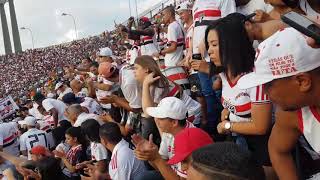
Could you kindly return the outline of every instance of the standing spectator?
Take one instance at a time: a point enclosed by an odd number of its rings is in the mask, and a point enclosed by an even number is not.
[[[27,127],[27,131],[21,135],[20,140],[20,150],[22,155],[28,157],[28,160],[31,160],[31,156],[30,151],[33,147],[40,145],[46,147],[46,148],[50,148],[48,142],[48,140],[46,132],[42,131],[43,130],[36,129],[36,120],[34,117],[28,116],[23,121],[19,121],[19,122],[21,125],[25,125]]]
[[[259,49],[255,63],[255,71],[241,78],[238,85],[241,88],[249,88],[255,86],[264,84],[266,92],[274,103],[278,105],[275,124],[270,137],[269,144],[269,150],[272,163],[280,179],[287,179],[294,180],[298,179],[298,171],[296,167],[291,153],[295,148],[297,141],[301,135],[308,142],[307,148],[311,150],[315,156],[313,156],[316,163],[305,169],[310,162],[300,168],[303,173],[309,171],[307,174],[303,174],[305,178],[318,179],[320,170],[319,167],[320,148],[319,139],[319,95],[318,87],[320,62],[318,58],[320,54],[319,50],[309,47],[306,42],[304,35],[292,28],[287,28],[278,32],[264,42],[260,44]]]
[[[66,109],[65,114],[68,118],[73,126],[76,127],[80,127],[82,123],[88,120],[89,119],[94,119],[100,123],[98,124],[103,124],[103,123],[100,119],[98,115],[94,114],[90,114],[85,112],[81,105],[77,104],[73,104]]]
[[[99,131],[101,142],[106,148],[112,152],[111,161],[109,164],[109,169],[108,173],[109,173],[111,179],[117,179],[126,180],[133,179],[146,170],[142,161],[136,159],[133,153],[133,150],[129,149],[129,144],[122,138],[121,133],[119,126],[115,123],[109,122],[100,127],[100,133]]]
[[[64,152],[58,151],[53,151],[54,155],[62,159],[63,165],[63,174],[68,178],[73,180],[77,180],[81,179],[80,176],[80,170],[76,168],[76,165],[82,162],[87,160],[86,153],[87,144],[86,139],[83,135],[80,127],[72,127],[67,130],[65,135],[67,144],[68,144],[71,148],[66,155]]]
[[[10,122],[8,123],[1,123],[0,126],[0,151],[2,151],[8,153],[12,155],[19,156],[20,152],[19,149],[18,130],[18,124],[15,122]]]
[[[33,98],[33,99],[37,104],[39,106],[38,109],[40,108],[44,108],[45,111],[50,112],[53,118],[54,122],[54,127],[57,127],[58,122],[63,120],[67,120],[67,119],[64,115],[64,111],[65,113],[66,106],[62,101],[54,99],[49,99],[51,98],[46,99],[41,93],[37,93]]]

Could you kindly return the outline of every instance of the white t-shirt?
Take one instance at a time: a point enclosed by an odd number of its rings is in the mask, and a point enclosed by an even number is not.
[[[37,108],[39,107],[39,105],[35,103],[34,103],[32,108],[28,110],[28,112],[29,114],[37,119],[43,119],[44,117],[39,111]]]
[[[129,105],[131,108],[135,108],[137,109],[142,107],[142,93],[141,91],[142,87],[134,77],[134,70],[129,66],[124,66],[120,71],[120,78],[119,76],[120,81],[119,83],[122,91],[125,98],[129,103]]]
[[[177,50],[171,53],[166,53],[164,58],[165,66],[168,67],[177,66],[177,65],[183,58],[183,46],[185,41],[184,36],[183,30],[179,23],[177,21],[173,21],[175,22],[170,23],[168,27],[167,37],[168,41],[167,43],[168,45],[173,42],[177,43]]]
[[[1,123],[0,126],[0,146],[3,146],[3,151],[10,154],[15,156],[19,156],[20,152],[19,149],[19,145],[18,136],[19,132],[18,130],[17,123],[13,122],[9,122],[11,123]]]
[[[74,125],[72,126],[76,127],[80,127],[82,123],[89,119],[93,119],[97,121],[101,126],[104,122],[100,120],[98,115],[94,114],[88,114],[83,112],[83,113],[80,114],[77,119]]]
[[[161,136],[161,145],[160,143],[159,153],[163,159],[168,160],[170,160],[174,155],[174,137],[172,134],[166,133],[162,133]],[[181,163],[179,163],[171,166],[172,169],[180,176],[184,178],[188,177],[187,176],[186,172],[182,171],[181,167]],[[186,127],[184,128],[195,128],[193,124],[187,121]]]
[[[58,121],[64,120],[68,120],[64,115],[64,111],[65,113],[66,106],[62,101],[54,99],[45,99],[44,101],[43,99],[42,105],[44,109],[48,112],[52,109],[54,108],[55,109],[58,111]]]
[[[130,64],[134,64],[135,60],[139,55],[139,51],[140,51],[138,46],[133,46],[129,51],[129,62]]]
[[[108,153],[105,147],[100,143],[95,142],[91,142],[90,146],[91,150],[91,156],[92,160],[100,161],[102,160],[106,160],[108,157]]]
[[[245,5],[243,6],[238,6],[237,8],[237,12],[242,14],[247,15],[253,13],[257,10],[263,10],[263,11],[268,13],[269,12],[274,8],[269,4],[267,4],[263,1],[265,0],[252,0],[250,1]]]
[[[124,140],[122,139],[114,148],[112,153],[111,160],[109,164],[109,174],[111,178],[111,179],[118,180],[130,180],[137,176],[145,171],[146,171],[146,169],[143,162],[139,160],[136,159],[133,153],[133,152],[134,151],[129,148],[129,144]]]
[[[319,23],[320,23],[320,13],[317,12],[313,9],[312,8],[308,2],[306,1],[308,0],[300,0],[300,5],[301,9],[305,12],[308,17],[311,18]]]
[[[155,34],[154,36],[150,37],[152,36],[141,36],[141,41],[139,42],[144,43],[151,42],[145,45],[141,45],[140,47],[141,55],[147,55],[152,56],[153,54],[158,52],[158,48],[156,43],[156,39]]]
[[[198,0],[194,2],[193,11],[193,19],[195,24],[202,21],[203,20],[216,20],[224,17],[228,15],[229,14],[236,12],[236,8],[235,1],[233,0]],[[204,41],[205,33],[205,31],[207,27],[206,25],[201,25],[203,26],[195,26],[194,28],[193,43],[193,54],[199,54],[199,46],[202,41]]]
[[[48,143],[50,148],[56,147],[55,146],[55,144],[52,132],[51,124],[49,122],[42,120],[36,122],[40,125],[39,129],[46,132],[47,136]]]
[[[86,88],[82,88],[80,92],[79,92],[74,95],[77,97],[83,98],[88,96],[88,89]]]
[[[224,73],[220,73],[220,75],[222,82],[222,99],[221,97],[223,107],[229,110],[230,114],[229,118],[231,122],[246,122],[251,121],[251,105],[254,104],[261,104],[270,103],[269,97],[265,94],[264,88],[262,85],[252,88],[244,90],[239,89],[235,84],[230,83]]]
[[[94,114],[101,115],[103,114],[103,110],[101,105],[94,99],[89,97],[85,97],[84,100],[85,101],[80,104],[83,107],[87,108],[90,114]]]
[[[40,145],[45,147],[48,148],[49,148],[48,140],[46,132],[39,130],[35,128],[31,128],[33,129],[29,129],[28,131],[21,135],[20,140],[20,151],[25,151],[25,149],[28,153],[28,160],[31,160],[31,156],[30,151],[32,148],[32,147]]]
[[[70,147],[67,143],[63,142],[62,142],[56,146],[55,150],[63,152],[66,154],[67,154],[70,149]]]
[[[100,76],[99,75],[98,79],[101,79],[103,84],[106,84],[112,86],[111,90],[107,91],[102,90],[98,89],[96,91],[96,95],[98,100],[100,101],[101,99],[102,98],[110,95],[118,89],[118,88],[117,84],[111,81],[107,80],[107,79]],[[102,107],[107,109],[111,109],[111,104],[104,104],[100,103]]]

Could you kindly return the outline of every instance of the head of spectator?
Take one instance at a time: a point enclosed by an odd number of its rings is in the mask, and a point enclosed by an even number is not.
[[[111,78],[109,77],[113,76],[114,73],[116,73],[117,69],[114,65],[108,62],[103,62],[105,63],[101,63],[99,66],[99,70],[98,68],[99,75],[100,75],[105,78]]]
[[[109,150],[112,151],[115,146],[122,140],[122,137],[120,129],[118,125],[118,124],[112,122],[108,122],[106,123],[100,127],[99,132],[100,139],[102,144]]]
[[[172,6],[168,6],[164,8],[162,12],[163,18],[162,16],[162,21],[165,25],[169,25],[171,23],[175,21],[175,8]]]
[[[81,128],[83,132],[87,137],[90,142],[100,142],[99,130],[100,126],[100,125],[96,120],[92,119],[88,119],[88,120],[81,124]]]
[[[60,161],[53,157],[44,157],[36,163],[36,166],[39,172],[40,176],[42,180],[52,180],[63,179],[64,177],[63,173],[62,173]]]
[[[136,58],[134,66],[134,72],[135,78],[138,82],[142,84],[143,83],[145,78],[148,74],[153,73],[154,75],[154,77],[160,77],[160,79],[155,82],[154,85],[159,88],[168,87],[169,85],[168,86],[169,83],[167,79],[161,72],[158,65],[155,60],[150,56],[144,55]]]
[[[92,64],[91,62],[90,69],[90,73],[91,73],[96,76],[99,74],[98,71],[99,64],[97,62],[93,62]]]
[[[19,124],[23,127],[24,127],[29,130],[29,129],[36,128],[37,124],[37,121],[35,117],[31,116],[27,116],[24,120],[20,121],[18,121],[18,125]]]
[[[150,19],[147,17],[142,17],[139,19],[139,23],[137,24],[139,24],[139,28],[144,29],[145,29],[151,26],[152,25]]]
[[[58,126],[63,128],[65,131],[69,128],[72,127],[71,123],[70,122],[66,120],[61,120],[63,121],[59,121]]]
[[[98,62],[99,64],[105,62],[107,62],[112,63],[113,61],[113,54],[112,50],[108,47],[104,47],[106,48],[101,48],[98,53]]]
[[[148,115],[155,118],[155,121],[157,126],[161,132],[169,133],[175,135],[177,131],[178,132],[185,128],[186,124],[187,112],[188,112],[187,108],[183,102],[179,99],[175,97],[167,97],[163,99],[162,99],[158,105],[157,107],[148,107],[146,111]]]
[[[213,141],[211,137],[204,131],[198,128],[186,128],[180,132],[176,135],[175,134],[174,145],[174,155],[168,162],[169,165],[173,165],[181,162],[182,164],[182,170],[185,171],[189,168],[189,164],[191,160],[190,156],[191,156],[192,152],[202,147],[213,143]]]
[[[304,35],[292,28],[287,28],[276,33],[261,44],[257,52],[257,59],[255,62],[255,67],[254,72],[246,75],[239,80],[238,85],[240,89],[249,88],[258,85],[265,84],[265,89],[271,100],[285,111],[294,111],[305,106],[316,106],[320,103],[320,98],[318,93],[320,88],[319,84],[320,76],[320,62],[318,58],[320,57],[320,52],[318,49],[314,49],[309,46],[306,41]]]
[[[63,102],[68,105],[77,104],[81,104],[84,100],[83,98],[77,97],[76,97],[74,93],[68,93],[64,95],[62,99]]]
[[[39,92],[38,92],[32,97],[34,98],[32,98],[34,102],[36,102],[39,107],[42,107],[42,101],[46,99],[46,97]]]
[[[265,179],[264,171],[262,166],[259,166],[249,152],[234,143],[226,142],[219,142],[209,145],[205,146],[194,151],[191,156],[190,160],[191,162],[187,171],[188,175],[188,179],[192,179],[207,180],[211,179],[228,180],[248,180]]]
[[[77,104],[73,104],[66,108],[65,113],[64,113],[66,117],[70,120],[71,124],[74,125],[77,120],[78,116],[83,113],[85,112],[83,108],[82,109],[81,105]]]
[[[70,147],[74,147],[80,144],[83,148],[87,147],[88,143],[85,137],[82,132],[80,127],[71,127],[66,131],[65,136],[66,141],[65,141]]]
[[[61,127],[57,127],[57,128],[52,129],[52,134],[55,144],[57,144],[57,145],[64,142],[65,140],[65,133],[67,129],[65,129]],[[70,125],[69,129],[71,127]]]
[[[180,4],[180,5],[176,7],[176,11],[178,14],[180,18],[183,23],[187,23],[191,21],[191,23],[193,19],[192,15],[192,11],[191,4],[187,1],[184,2]]]
[[[84,86],[84,82],[81,81],[76,79],[73,79],[70,83],[70,87],[74,93],[77,93],[81,91]]]
[[[226,75],[231,76],[228,78],[234,78],[244,73],[252,72],[253,68],[255,56],[255,51],[252,45],[252,41],[248,38],[247,32],[243,24],[243,18],[234,18],[234,16],[228,16],[217,21],[208,27],[205,33],[205,45],[208,51],[211,60],[216,67],[216,73],[223,71]]]
[[[294,8],[298,7],[299,3],[299,1],[297,0],[267,0],[267,4],[268,3],[274,7],[283,7],[281,8],[286,7]]]
[[[244,6],[250,2],[252,0],[235,0],[236,4],[237,7],[242,6]]]
[[[63,82],[59,82],[55,85],[55,89],[54,89],[58,95],[59,95],[65,91],[66,89],[66,87]]]
[[[47,151],[46,147],[40,145],[32,147],[30,151],[31,157],[32,160],[36,162],[42,159],[47,156],[48,156],[48,149]]]

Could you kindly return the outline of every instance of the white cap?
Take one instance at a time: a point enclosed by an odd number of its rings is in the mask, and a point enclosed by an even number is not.
[[[47,96],[49,98],[54,98],[56,96],[52,93],[48,93]]]
[[[191,8],[191,4],[187,1],[186,1],[182,3],[176,7],[176,11],[178,12],[184,10],[193,10]]]
[[[314,49],[307,45],[305,36],[296,30],[292,28],[287,28],[279,31],[269,38],[262,42],[259,46],[257,51],[254,72],[245,75],[238,81],[237,86],[241,89],[246,89],[268,83],[276,79],[278,79],[293,76],[303,72],[307,72],[315,69],[320,66],[320,49]]]
[[[111,57],[113,57],[113,53],[111,49],[107,47],[103,48],[102,47],[99,51],[99,52],[98,56]]]
[[[58,82],[55,86],[55,90],[58,90],[63,84],[63,82]]]
[[[158,118],[170,118],[176,120],[183,120],[187,118],[187,108],[184,103],[184,102],[179,99],[175,97],[167,97],[163,99],[162,99],[158,105],[157,107],[150,107],[146,109],[147,113],[148,114],[153,117]]]
[[[27,116],[23,121],[18,121],[18,124],[23,125],[32,126],[36,126],[36,122],[37,124],[36,119],[36,118],[31,116]]]

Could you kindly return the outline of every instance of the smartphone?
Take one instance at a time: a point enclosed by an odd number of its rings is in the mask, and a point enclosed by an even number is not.
[[[309,37],[313,38],[316,42],[318,44],[320,44],[320,28],[313,22],[304,16],[292,11],[281,16],[282,21],[302,33]]]

